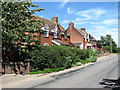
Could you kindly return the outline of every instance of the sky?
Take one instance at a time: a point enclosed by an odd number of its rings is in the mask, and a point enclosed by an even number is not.
[[[74,27],[77,28],[85,28],[87,32],[94,36],[97,40],[100,40],[101,35],[104,36],[107,34],[111,35],[115,42],[118,44],[118,2],[69,2],[69,0],[65,0],[65,2],[33,2],[33,4],[40,6],[37,8],[42,8],[45,10],[43,11],[34,13],[36,14],[34,15],[39,16],[49,20],[51,20],[51,17],[56,16],[58,17],[58,21],[66,30],[68,27],[68,25],[70,21],[74,23]],[[32,7],[31,9],[33,9]]]

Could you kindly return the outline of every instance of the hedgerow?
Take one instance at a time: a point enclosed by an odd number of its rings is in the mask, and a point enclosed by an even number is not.
[[[52,45],[48,47],[47,46],[43,47],[45,46],[33,46],[31,50],[29,55],[31,58],[31,71],[45,70],[46,68],[53,69],[61,68],[62,67],[69,68],[79,63],[86,62],[91,62],[96,60],[94,60],[96,57],[96,52],[92,50],[84,50],[73,47],[62,46]],[[89,61],[88,59],[89,57]]]

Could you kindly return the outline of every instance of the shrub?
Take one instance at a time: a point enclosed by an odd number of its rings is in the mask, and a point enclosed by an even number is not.
[[[63,67],[68,68],[72,67],[75,63],[76,65],[76,62],[80,62],[85,59],[89,58],[90,55],[89,54],[90,51],[88,50],[82,50],[77,48],[73,48],[65,46],[62,46],[52,45],[48,47],[47,46],[43,47],[45,46],[32,46],[32,47],[31,51],[29,55],[31,58],[31,71],[34,71],[43,70],[47,68],[51,69],[55,69]]]

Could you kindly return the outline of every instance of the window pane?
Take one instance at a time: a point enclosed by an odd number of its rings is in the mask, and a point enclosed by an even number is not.
[[[44,31],[44,37],[48,37],[48,31]]]
[[[57,38],[57,33],[55,31],[54,36],[54,38]]]

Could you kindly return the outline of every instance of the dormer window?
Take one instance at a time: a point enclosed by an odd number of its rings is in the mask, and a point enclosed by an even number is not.
[[[48,25],[45,25],[43,29],[44,33],[44,37],[48,37],[49,33],[49,29]]]
[[[50,33],[48,31],[44,31],[44,37],[48,37],[48,33]]]

